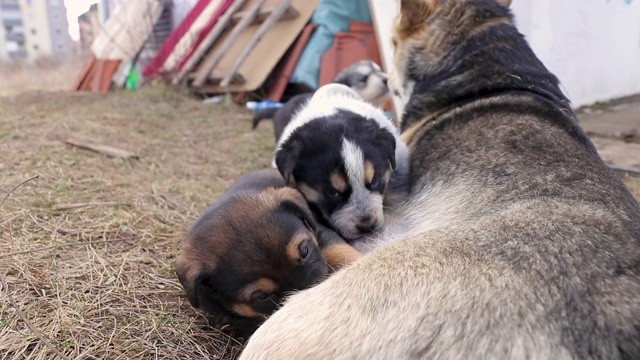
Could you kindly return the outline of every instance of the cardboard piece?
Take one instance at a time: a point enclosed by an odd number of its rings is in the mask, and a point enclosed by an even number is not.
[[[255,90],[259,88],[300,33],[309,20],[320,0],[293,0],[291,5],[298,13],[297,17],[290,19],[282,19],[274,24],[259,42],[255,46],[244,62],[240,66],[237,72],[238,78],[245,80],[240,84],[231,84],[227,87],[222,87],[209,79],[221,79],[233,68],[240,55],[255,36],[261,25],[260,23],[254,24],[246,28],[237,38],[213,70],[209,72],[208,81],[202,86],[194,89],[200,92],[220,93],[229,92],[246,92]],[[220,36],[208,53],[215,53],[220,46],[225,43],[230,32],[229,28]],[[264,9],[276,9],[282,0],[266,0],[263,6]],[[240,11],[249,9],[259,0],[248,0]]]
[[[152,32],[154,24],[156,23],[162,12],[163,6],[161,1],[157,0],[138,0],[134,1],[122,2],[108,19],[97,35],[91,46],[91,50],[98,60],[113,60],[118,59],[125,63],[130,62],[139,51]]]

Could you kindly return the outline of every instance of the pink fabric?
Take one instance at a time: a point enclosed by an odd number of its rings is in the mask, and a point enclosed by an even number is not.
[[[177,26],[167,39],[156,55],[143,71],[143,76],[154,78],[164,74],[171,74],[179,71],[190,58],[206,36],[212,29],[221,15],[226,11],[233,2],[233,0],[224,0],[218,8],[198,33],[189,32],[192,26],[198,19],[206,8],[210,6],[211,0],[199,0],[182,22]],[[184,49],[182,44],[188,45],[188,48]],[[181,43],[181,49],[175,46]],[[171,63],[166,62],[172,57]],[[187,36],[192,37],[191,39],[185,38]]]

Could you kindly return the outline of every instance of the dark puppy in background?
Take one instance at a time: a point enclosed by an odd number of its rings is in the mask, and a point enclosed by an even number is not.
[[[342,84],[328,84],[317,90],[311,98],[302,105],[281,135],[274,157],[275,163],[287,184],[300,190],[323,224],[335,230],[345,239],[352,241],[380,230],[384,221],[383,206],[392,207],[401,201],[408,191],[409,175],[406,145],[400,140],[396,129],[380,109],[362,100],[355,91]]]
[[[203,310],[216,325],[228,324],[245,336],[251,334],[280,304],[286,293],[312,286],[327,274],[328,266],[316,240],[316,222],[305,201],[298,191],[287,187],[276,169],[269,169],[251,173],[239,179],[210,207],[205,211],[189,231],[182,243],[175,267],[179,279],[184,288],[193,307]],[[346,255],[334,238],[327,247],[328,255],[334,266],[339,266]]]
[[[352,89],[364,100],[371,103],[376,106],[381,107],[390,99],[390,93],[387,83],[387,76],[375,62],[368,60],[364,60],[355,63],[344,69],[334,78],[333,83],[344,84]],[[272,119],[273,121],[275,139],[277,143],[283,130],[303,104],[309,100],[313,94],[300,94],[293,97],[281,108],[271,108],[258,111],[254,116],[251,123],[254,130],[262,119]]]

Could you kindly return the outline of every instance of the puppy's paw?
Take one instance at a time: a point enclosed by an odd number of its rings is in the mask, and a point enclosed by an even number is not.
[[[349,244],[339,235],[335,231],[318,223],[316,231],[318,243],[328,265],[335,271],[350,264],[360,258],[363,255]]]

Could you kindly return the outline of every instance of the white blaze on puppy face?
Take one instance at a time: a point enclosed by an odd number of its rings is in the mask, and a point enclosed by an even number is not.
[[[366,102],[352,89],[345,85],[332,83],[323,86],[317,90],[307,104],[303,106],[299,112],[293,116],[292,120],[285,128],[278,142],[278,148],[288,140],[293,132],[297,129],[312,121],[319,120],[336,114],[340,109],[350,111],[377,122],[382,128],[386,128],[392,135],[397,136],[397,130],[387,118],[382,110]]]
[[[371,192],[365,185],[365,165],[364,156],[361,148],[354,143],[345,139],[342,143],[342,148],[341,152],[348,181],[351,188],[351,192],[347,204],[331,215],[331,220],[342,236],[352,239],[362,235],[357,226],[362,223],[362,218],[368,218],[372,220],[366,221],[378,228],[383,222],[383,195]]]

